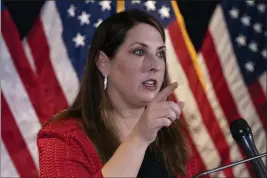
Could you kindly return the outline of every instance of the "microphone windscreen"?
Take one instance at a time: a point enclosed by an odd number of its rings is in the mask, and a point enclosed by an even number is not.
[[[232,136],[236,142],[240,142],[238,141],[241,140],[243,136],[246,136],[252,134],[250,126],[248,124],[245,119],[241,118],[234,120],[230,125],[230,129]]]

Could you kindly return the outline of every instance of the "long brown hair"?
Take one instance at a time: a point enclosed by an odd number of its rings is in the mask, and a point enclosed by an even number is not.
[[[151,16],[142,11],[141,11],[135,9],[118,13],[111,16],[102,22],[96,30],[95,34],[92,41],[87,61],[85,67],[78,94],[72,106],[58,114],[55,119],[77,118],[81,119],[83,128],[86,133],[95,146],[99,154],[101,159],[104,164],[110,159],[120,143],[117,133],[111,118],[114,108],[109,98],[104,89],[103,82],[103,77],[96,65],[96,60],[99,54],[99,51],[103,51],[110,59],[112,59],[123,42],[128,31],[135,25],[139,23],[149,24],[157,29],[165,43],[165,37],[164,30],[158,21]],[[148,148],[159,154],[163,154],[163,159],[170,174],[177,174],[184,175],[186,171],[186,165],[189,155],[189,151],[184,132],[184,124],[179,119],[168,128],[163,128],[160,130],[156,139]],[[164,83],[163,82],[162,89],[168,84],[168,73],[166,68]]]

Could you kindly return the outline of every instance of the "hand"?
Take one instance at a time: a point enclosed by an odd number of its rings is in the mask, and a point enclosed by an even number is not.
[[[184,102],[180,102],[176,103],[172,101],[166,101],[167,98],[178,86],[177,82],[176,82],[169,85],[161,91],[158,94],[147,106],[136,125],[135,126],[131,134],[132,136],[136,137],[142,141],[143,142],[149,144],[153,142],[156,139],[157,133],[162,127],[169,127],[176,119],[180,117],[181,112],[181,108],[184,106]]]

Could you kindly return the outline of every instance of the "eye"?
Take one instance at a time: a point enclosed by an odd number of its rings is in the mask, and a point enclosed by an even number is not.
[[[166,58],[165,51],[160,51],[162,52],[159,52],[157,56],[161,59],[165,59]]]
[[[133,51],[133,53],[139,56],[142,56],[144,54],[144,50],[142,49],[137,49]]]

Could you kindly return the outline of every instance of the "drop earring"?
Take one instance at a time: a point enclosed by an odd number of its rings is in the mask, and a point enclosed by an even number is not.
[[[108,89],[107,88],[107,76],[105,74],[104,79],[104,90]]]

